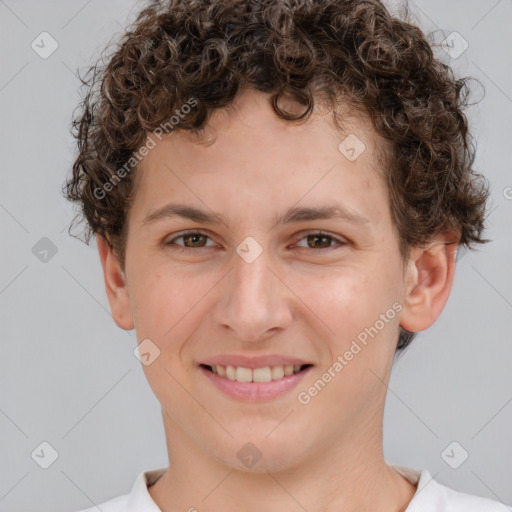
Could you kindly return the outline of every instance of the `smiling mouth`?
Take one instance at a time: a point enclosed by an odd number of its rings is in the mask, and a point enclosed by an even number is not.
[[[312,366],[312,364],[296,365],[277,365],[251,369],[245,367],[226,365],[213,365],[213,366],[202,364],[200,366],[213,373],[228,380],[233,381],[249,383],[264,383],[279,380],[285,377],[299,373]]]

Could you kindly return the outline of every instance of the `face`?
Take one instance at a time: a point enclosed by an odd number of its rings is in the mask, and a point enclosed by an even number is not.
[[[255,472],[288,468],[323,455],[335,446],[355,446],[357,438],[366,443],[379,432],[386,387],[409,288],[391,218],[387,189],[377,169],[377,138],[360,118],[346,119],[344,135],[335,128],[328,113],[316,113],[302,126],[277,118],[266,95],[246,89],[236,100],[236,111],[215,110],[206,133],[216,137],[212,144],[198,144],[190,135],[176,131],[157,144],[144,159],[137,175],[136,195],[129,213],[124,284],[119,286],[117,299],[109,295],[116,323],[125,329],[135,327],[139,344],[145,340],[152,362],[142,367],[162,409],[168,437],[183,438],[205,456],[233,467],[244,467],[239,451],[250,441],[264,457],[254,468]]]

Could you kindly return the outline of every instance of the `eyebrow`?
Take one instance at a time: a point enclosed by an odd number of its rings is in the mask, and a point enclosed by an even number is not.
[[[283,215],[275,215],[273,218],[273,225],[282,224],[289,224],[303,221],[324,220],[336,218],[345,220],[352,223],[362,225],[368,225],[372,222],[367,218],[338,204],[317,207],[291,207]],[[226,219],[223,215],[204,211],[195,207],[178,203],[170,203],[149,213],[142,221],[142,226],[147,226],[165,218],[173,217],[177,217],[203,224],[227,224]]]

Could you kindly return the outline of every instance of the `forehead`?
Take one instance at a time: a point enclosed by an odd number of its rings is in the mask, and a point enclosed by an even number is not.
[[[207,154],[209,160],[218,156],[234,158],[258,150],[265,150],[260,157],[276,157],[280,154],[306,158],[306,162],[324,157],[331,158],[333,151],[338,156],[339,144],[349,137],[361,151],[363,140],[365,148],[361,156],[366,165],[378,165],[380,151],[383,147],[384,141],[376,135],[371,124],[358,113],[347,105],[339,104],[336,110],[339,125],[335,125],[332,110],[317,100],[312,114],[306,121],[289,121],[277,116],[271,105],[271,96],[246,87],[228,107],[214,110],[198,138],[187,131],[177,130],[165,137],[160,145],[161,150],[165,147],[176,156],[187,154],[189,159],[200,158]],[[286,96],[279,101],[279,106],[283,109],[298,115],[305,108]],[[151,154],[145,161],[150,165],[158,152]],[[354,155],[345,154],[350,162]]]
[[[304,198],[304,202],[322,200],[335,194],[343,202],[353,203],[354,209],[382,209],[375,196],[381,201],[387,196],[379,161],[380,142],[369,123],[359,116],[349,113],[342,118],[341,131],[334,123],[331,112],[319,104],[310,118],[300,124],[279,118],[271,107],[269,95],[245,89],[230,107],[214,111],[199,139],[184,131],[177,130],[163,138],[142,161],[136,174],[135,215],[147,213],[148,205],[156,206],[171,198],[187,196],[195,205],[216,204],[224,209],[242,204],[266,206],[275,210],[280,201],[284,209]],[[301,112],[303,107],[288,99],[278,105],[288,111]],[[246,203],[235,200],[245,195]]]

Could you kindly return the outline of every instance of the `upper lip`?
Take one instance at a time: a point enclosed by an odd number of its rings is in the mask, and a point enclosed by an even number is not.
[[[269,366],[277,366],[281,365],[285,366],[290,365],[305,365],[313,363],[297,358],[283,355],[273,354],[254,356],[227,354],[213,357],[203,361],[201,364],[212,366],[216,365],[244,367],[253,369],[256,368],[261,368]]]

